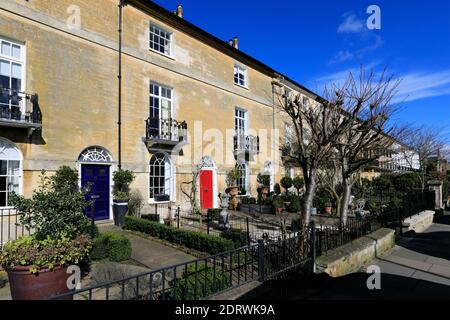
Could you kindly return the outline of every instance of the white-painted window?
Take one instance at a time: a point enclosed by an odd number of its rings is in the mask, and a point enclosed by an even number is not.
[[[25,69],[25,48],[22,44],[16,43],[6,39],[0,38],[0,117],[13,118],[19,120],[22,110],[21,96],[17,93],[25,91],[24,71]]]
[[[21,155],[18,149],[13,144],[6,140],[0,139],[0,207],[10,207],[9,199],[12,193],[20,194],[21,191],[22,175]]]
[[[241,162],[236,165],[237,168],[240,173],[240,177],[237,181],[237,185],[239,189],[239,190],[243,191],[242,190],[248,191],[248,167],[246,163],[245,162]]]
[[[247,131],[248,127],[248,114],[246,110],[239,108],[235,108],[235,131],[236,135],[245,135]]]
[[[150,34],[149,45],[151,49],[160,53],[168,56],[172,56],[172,40],[173,36],[172,33],[164,29],[153,24],[150,24]]]
[[[241,66],[237,65],[235,65],[234,68],[234,83],[241,86],[246,87],[247,87],[247,69]]]
[[[153,82],[150,82],[150,107],[149,111],[150,115],[150,134],[155,137],[159,137],[168,135],[171,128],[169,120],[172,118],[173,92],[173,89]]]
[[[161,153],[153,155],[150,161],[149,188],[149,196],[151,201],[156,201],[158,196],[166,195],[172,198],[172,190],[173,180],[172,164],[170,159],[168,156]]]

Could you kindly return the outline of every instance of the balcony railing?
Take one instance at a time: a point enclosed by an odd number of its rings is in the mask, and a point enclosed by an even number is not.
[[[148,118],[146,121],[146,141],[155,141],[159,143],[170,142],[168,143],[175,144],[179,142],[187,141],[187,124],[185,121],[181,122],[171,118],[167,119],[155,118]]]
[[[0,88],[0,124],[9,126],[22,127],[40,127],[41,121],[41,114],[38,105],[37,95],[25,93],[10,89]]]
[[[259,136],[248,135],[242,134],[238,134],[234,136],[234,148],[235,152],[260,153],[259,152],[260,147],[259,144]]]

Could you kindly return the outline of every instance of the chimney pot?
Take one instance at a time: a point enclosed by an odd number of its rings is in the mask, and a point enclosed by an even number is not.
[[[238,37],[234,37],[233,42],[233,47],[236,49],[238,49],[238,44],[239,42]]]
[[[231,38],[228,42],[230,46],[234,46],[233,41]]]
[[[176,14],[178,17],[183,18],[183,8],[181,4],[179,4],[176,10]]]

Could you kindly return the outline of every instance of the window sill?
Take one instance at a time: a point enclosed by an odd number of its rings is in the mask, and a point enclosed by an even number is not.
[[[247,90],[249,90],[249,87],[248,86],[244,86],[236,83],[234,83],[234,85],[240,88]]]
[[[165,54],[151,48],[149,48],[149,51],[153,53],[155,53],[163,57],[167,58],[171,60],[176,61],[176,60],[173,56]]]
[[[176,202],[171,200],[169,201],[156,201],[152,199],[151,198],[148,202],[148,204],[152,205],[157,204],[169,204],[174,203]]]

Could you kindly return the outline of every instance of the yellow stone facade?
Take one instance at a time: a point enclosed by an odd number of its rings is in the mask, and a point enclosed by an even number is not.
[[[273,81],[279,79],[273,71],[232,48],[226,50],[197,30],[186,29],[178,17],[162,13],[151,4],[143,6],[143,1],[132,1],[123,7],[122,42],[122,168],[135,171],[136,177],[132,187],[140,190],[147,204],[153,203],[149,198],[149,162],[154,153],[149,151],[144,140],[146,133],[145,121],[149,116],[149,86],[152,81],[173,89],[172,116],[179,121],[186,121],[188,128],[188,143],[182,147],[182,155],[171,155],[173,182],[172,202],[186,203],[180,189],[180,183],[191,180],[192,172],[203,156],[209,156],[215,162],[217,178],[214,182],[215,194],[224,193],[226,172],[235,166],[233,139],[235,115],[235,106],[247,110],[249,132],[260,137],[260,152],[248,162],[249,194],[256,195],[256,177],[268,161],[273,164],[273,181],[278,181],[286,172],[280,157],[279,146],[284,140],[284,120],[277,108],[280,90],[274,90]],[[30,196],[37,185],[41,169],[52,173],[63,164],[80,169],[79,154],[88,147],[98,146],[109,152],[112,158],[111,172],[118,169],[118,103],[119,35],[118,31],[119,11],[118,1],[110,0],[31,0],[3,0],[0,4],[0,38],[20,44],[26,49],[25,76],[25,91],[38,95],[39,107],[42,113],[42,128],[31,135],[25,129],[0,125],[0,138],[14,144],[23,156],[21,190],[25,196]],[[152,23],[172,34],[172,56],[168,57],[149,49],[149,30]],[[246,89],[233,83],[235,64],[246,68],[248,83]],[[295,91],[314,99],[314,94],[285,82]],[[230,138],[228,143],[216,138],[220,135]],[[300,174],[300,170],[295,168],[293,174]],[[271,134],[274,126],[278,133]]]

